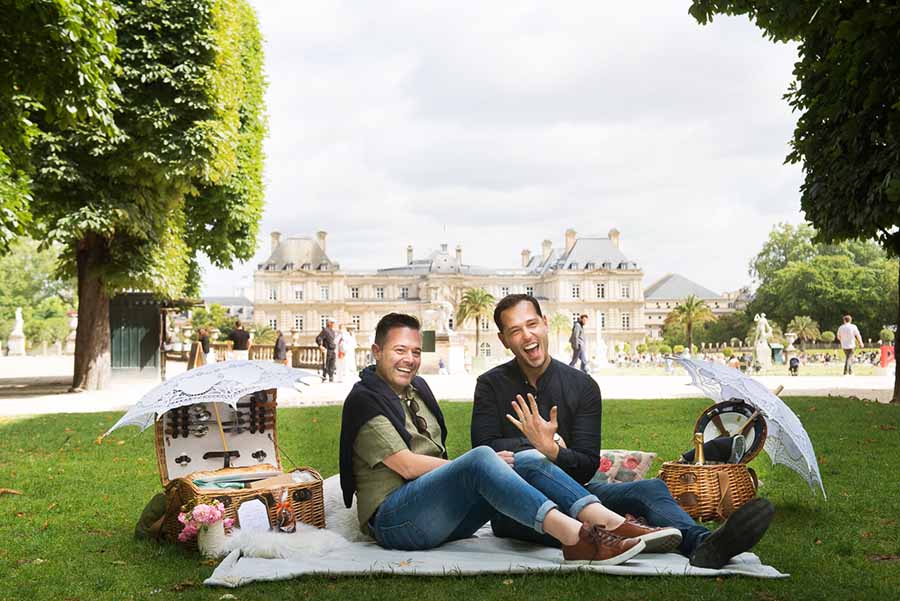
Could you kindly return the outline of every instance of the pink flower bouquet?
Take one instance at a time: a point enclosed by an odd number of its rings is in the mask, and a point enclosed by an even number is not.
[[[201,529],[205,530],[210,526],[222,521],[226,531],[233,527],[234,522],[233,518],[225,518],[225,509],[223,504],[217,500],[209,501],[198,497],[194,503],[184,506],[178,516],[179,522],[183,524],[183,528],[178,537],[179,542],[185,542],[195,539]]]

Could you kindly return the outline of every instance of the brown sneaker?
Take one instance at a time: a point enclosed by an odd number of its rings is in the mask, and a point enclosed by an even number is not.
[[[678,548],[682,540],[682,534],[678,529],[670,527],[651,527],[643,524],[628,514],[624,523],[617,528],[610,531],[610,533],[624,538],[638,538],[646,543],[643,553],[667,553]]]
[[[626,561],[644,549],[645,544],[642,540],[617,536],[597,526],[583,524],[579,534],[579,542],[574,545],[563,545],[564,560],[569,563],[579,563],[597,565],[617,565]]]

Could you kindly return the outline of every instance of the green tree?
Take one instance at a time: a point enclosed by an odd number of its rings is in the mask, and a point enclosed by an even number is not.
[[[880,339],[885,343],[894,341],[895,335],[893,331],[888,328],[884,328],[880,333]]]
[[[262,139],[265,132],[261,42],[254,13],[244,0],[170,0],[166,2],[124,2],[118,5],[117,35],[121,72],[115,81],[122,93],[114,115],[120,132],[112,136],[103,129],[86,125],[60,131],[47,122],[45,132],[34,145],[39,168],[35,177],[32,209],[39,238],[57,242],[66,250],[60,259],[63,272],[77,276],[80,313],[77,335],[73,388],[101,388],[109,376],[109,297],[124,289],[141,289],[172,299],[196,289],[196,255],[202,251],[219,267],[252,256],[262,204]]]
[[[220,340],[228,336],[234,327],[235,317],[227,315],[227,310],[223,306],[216,304],[211,304],[208,310],[202,306],[193,310],[191,316],[191,323],[195,334],[201,328],[205,328],[210,332],[214,327],[220,331]]]
[[[113,4],[106,0],[52,0],[30,1],[0,0],[0,105],[0,254],[7,251],[12,240],[23,233],[31,218],[29,206],[31,200],[29,174],[32,170],[30,151],[32,141],[40,132],[38,121],[53,122],[56,128],[70,127],[81,122],[92,122],[111,131],[114,127],[110,110],[115,100],[116,88],[112,83],[116,53]]]
[[[900,255],[900,144],[900,53],[896,38],[900,27],[900,10],[891,2],[797,2],[793,0],[693,0],[689,13],[702,24],[710,22],[716,14],[747,15],[774,41],[798,41],[799,58],[794,67],[794,80],[785,96],[794,111],[799,115],[787,161],[802,163],[805,175],[801,190],[801,207],[807,219],[817,228],[819,240],[830,242],[855,239],[877,239],[892,256]],[[896,375],[893,402],[900,402],[900,373]],[[900,295],[894,297],[896,323],[900,323]],[[895,343],[895,351],[900,351],[900,338]],[[900,284],[900,278],[895,279],[895,291]]]
[[[835,341],[836,337],[835,333],[832,331],[825,331],[821,333],[821,340],[827,344],[831,344]]]
[[[818,254],[814,242],[815,230],[808,224],[801,224],[796,226],[786,223],[779,223],[773,228],[759,253],[750,261],[749,275],[760,281],[766,281],[776,272],[792,262],[806,262]]]
[[[798,339],[801,343],[801,349],[805,351],[805,346],[807,342],[814,342],[819,339],[821,335],[818,324],[815,320],[808,316],[795,316],[790,322],[787,327],[788,331],[795,333]]]
[[[562,352],[563,343],[561,342],[562,336],[573,328],[573,323],[571,317],[559,312],[558,312],[550,317],[548,325],[551,331],[554,335],[554,339],[558,347],[558,352]]]
[[[469,288],[463,294],[460,302],[457,308],[456,323],[462,327],[468,320],[474,320],[475,324],[475,352],[474,356],[479,356],[480,348],[480,343],[481,319],[491,320],[495,301],[493,296],[485,290],[481,288]]]
[[[700,324],[717,320],[707,304],[702,300],[693,295],[691,295],[686,298],[672,310],[666,318],[665,323],[666,327],[676,326],[680,326],[684,328],[686,335],[686,340],[688,348],[695,348],[693,344],[693,330],[694,326]]]

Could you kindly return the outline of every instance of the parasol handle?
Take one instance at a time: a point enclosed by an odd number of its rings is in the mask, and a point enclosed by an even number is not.
[[[212,403],[216,418],[217,425],[220,436],[223,446],[223,450],[227,453],[229,450],[227,445],[220,415],[217,401]]]
[[[777,396],[784,390],[784,386],[783,385],[779,385],[773,392],[774,395]]]
[[[760,409],[756,409],[751,415],[748,420],[739,431],[739,435],[746,435],[749,431],[753,425],[755,421],[760,415]]]

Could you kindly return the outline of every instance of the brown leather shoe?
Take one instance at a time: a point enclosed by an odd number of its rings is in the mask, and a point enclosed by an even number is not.
[[[617,565],[626,561],[644,549],[645,545],[643,540],[617,536],[597,526],[583,524],[579,534],[579,542],[574,545],[563,545],[564,560],[569,563],[580,563],[596,565]]]
[[[626,521],[617,528],[610,531],[610,533],[624,538],[637,538],[644,541],[646,545],[643,552],[648,553],[667,553],[678,548],[682,540],[682,534],[678,529],[670,527],[652,527],[642,524],[630,515],[626,515]]]

